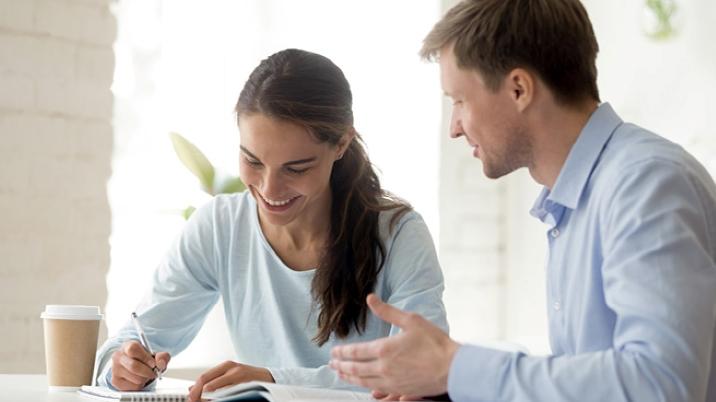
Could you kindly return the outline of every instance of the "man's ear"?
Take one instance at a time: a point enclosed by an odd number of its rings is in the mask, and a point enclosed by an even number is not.
[[[535,85],[535,78],[533,74],[527,70],[522,68],[515,68],[507,74],[505,83],[510,92],[511,98],[514,101],[518,111],[522,112],[530,105],[534,97]]]

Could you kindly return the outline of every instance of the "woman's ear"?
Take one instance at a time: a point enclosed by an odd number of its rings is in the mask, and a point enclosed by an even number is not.
[[[343,156],[347,150],[353,140],[354,140],[356,133],[355,129],[352,127],[342,136],[337,145],[337,152],[335,160],[340,160]]]

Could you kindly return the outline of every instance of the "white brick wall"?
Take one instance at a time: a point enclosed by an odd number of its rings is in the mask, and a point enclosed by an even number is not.
[[[45,304],[55,303],[104,305],[106,298],[105,276],[109,265],[110,214],[105,183],[109,179],[112,142],[112,95],[110,91],[114,66],[112,46],[116,29],[115,19],[109,10],[111,0],[0,0],[0,161],[0,326],[4,332],[0,344],[0,373],[44,373],[44,356],[40,312]]]

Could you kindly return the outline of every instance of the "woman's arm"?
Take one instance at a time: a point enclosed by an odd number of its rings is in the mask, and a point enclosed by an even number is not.
[[[216,245],[215,220],[215,202],[210,202],[195,212],[180,235],[154,273],[152,287],[137,308],[139,319],[155,352],[167,352],[172,356],[185,349],[200,329],[206,316],[219,298],[216,274],[219,249]],[[132,323],[128,320],[118,333],[103,344],[97,354],[96,366],[97,384],[112,387],[111,357],[126,341],[139,340]]]

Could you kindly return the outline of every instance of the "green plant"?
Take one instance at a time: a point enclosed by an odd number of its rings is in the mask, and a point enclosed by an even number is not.
[[[234,193],[244,191],[246,187],[238,176],[226,175],[221,176],[216,174],[216,170],[212,164],[208,159],[195,145],[179,134],[172,132],[170,138],[176,153],[181,162],[187,167],[190,172],[199,179],[202,190],[211,195]],[[195,210],[194,206],[189,206],[181,212],[186,220]]]
[[[675,0],[646,0],[646,5],[649,12],[653,14],[654,19],[654,26],[647,31],[647,35],[657,40],[664,40],[669,38],[676,33],[672,20],[677,10],[677,6]]]

